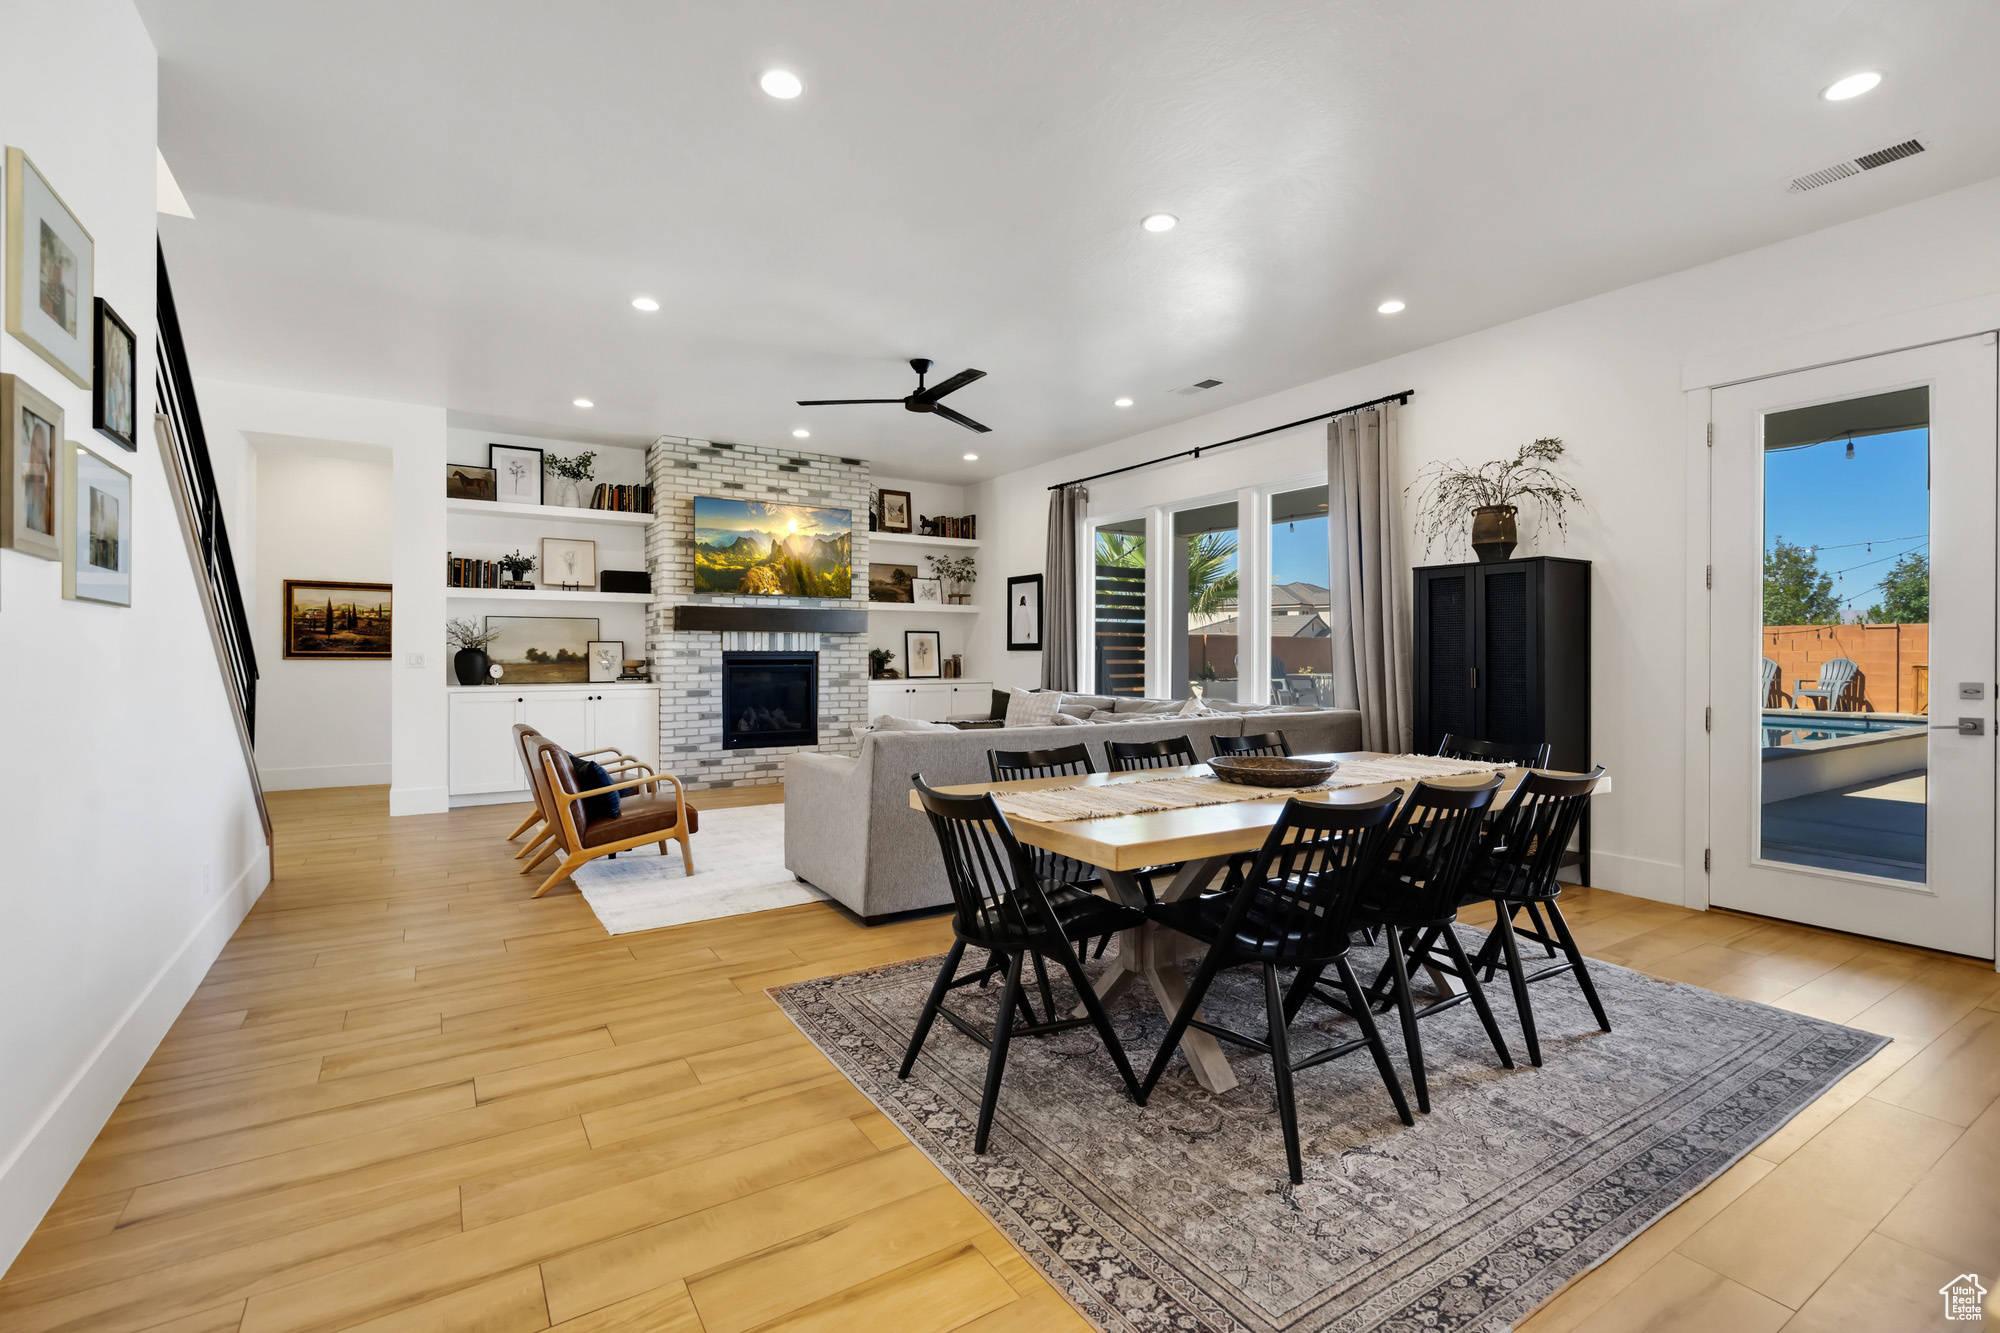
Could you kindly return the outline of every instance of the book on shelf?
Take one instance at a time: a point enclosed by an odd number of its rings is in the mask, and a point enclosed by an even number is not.
[[[531,582],[518,582],[508,579],[498,562],[458,557],[447,553],[447,588],[491,588],[509,590],[531,590],[536,586]]]
[[[919,517],[919,535],[959,540],[976,540],[976,515],[955,516]]]
[[[600,482],[594,489],[589,508],[612,511],[649,514],[653,512],[653,488],[649,485],[623,485]]]

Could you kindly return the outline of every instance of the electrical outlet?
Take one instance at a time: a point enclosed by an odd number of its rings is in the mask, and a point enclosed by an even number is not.
[[[425,655],[420,652],[406,654],[406,666],[411,669],[422,669],[425,665]]]

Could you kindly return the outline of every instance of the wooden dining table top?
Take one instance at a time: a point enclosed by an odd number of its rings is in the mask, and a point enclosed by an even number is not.
[[[1009,813],[1006,820],[1020,841],[1101,868],[1123,871],[1251,851],[1261,846],[1289,796],[1332,804],[1361,804],[1380,799],[1399,786],[1408,792],[1416,785],[1411,781],[1305,792],[1273,789],[1252,800],[1084,820],[1043,821]],[[1055,788],[1100,786],[1173,777],[1200,777],[1212,773],[1206,763],[1182,767],[943,786],[935,790],[955,796]],[[1495,803],[1504,805],[1529,769],[1517,767],[1500,770],[1502,786]],[[1394,758],[1385,752],[1356,751],[1293,756],[1341,761]],[[1478,786],[1487,779],[1483,772],[1426,779],[1436,786]],[[909,804],[921,810],[921,803],[913,787]],[[1608,779],[1598,790],[1608,790]]]

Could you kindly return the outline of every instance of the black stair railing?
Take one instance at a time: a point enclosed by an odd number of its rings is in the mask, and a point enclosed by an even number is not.
[[[171,464],[178,469],[184,494],[188,497],[196,545],[217,613],[219,644],[248,736],[254,739],[257,669],[244,602],[233,559],[214,474],[196,400],[163,250],[157,248],[156,402],[169,424]]]

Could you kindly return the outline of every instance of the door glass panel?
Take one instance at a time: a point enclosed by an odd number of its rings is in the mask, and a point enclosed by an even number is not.
[[[1174,514],[1170,587],[1173,598],[1169,650],[1173,670],[1172,695],[1186,699],[1198,685],[1204,698],[1238,700],[1237,639],[1238,626],[1237,503],[1233,501],[1180,511]]]
[[[1763,423],[1764,501],[1760,849],[1764,860],[1920,883],[1926,881],[1929,714],[1930,452],[1928,388],[1915,388],[1765,415]]]
[[[1271,698],[1272,703],[1333,707],[1331,684],[1331,609],[1329,564],[1328,487],[1320,486],[1271,496],[1270,585],[1269,589]]]
[[[1095,533],[1094,626],[1095,687],[1099,694],[1141,696],[1145,693],[1146,665],[1146,556],[1145,521],[1142,517],[1098,526]]]

